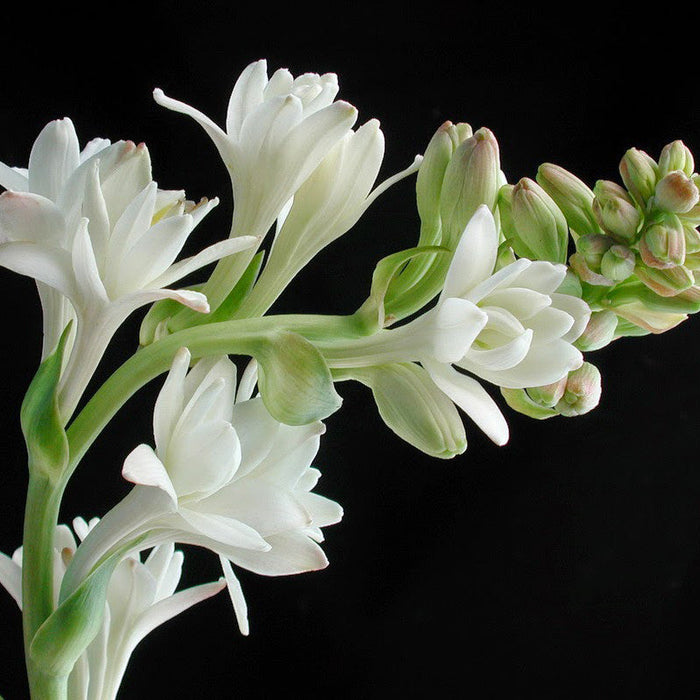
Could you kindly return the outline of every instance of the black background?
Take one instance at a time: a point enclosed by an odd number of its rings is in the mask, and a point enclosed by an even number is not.
[[[344,522],[326,530],[329,569],[292,578],[271,579],[239,573],[250,608],[251,636],[241,639],[224,593],[156,630],[136,651],[122,692],[125,698],[388,697],[694,697],[700,685],[698,625],[700,621],[700,467],[697,463],[698,324],[694,318],[662,337],[622,340],[588,357],[603,373],[604,393],[599,409],[585,417],[535,422],[508,411],[512,440],[497,449],[467,421],[470,443],[466,454],[449,462],[429,459],[398,440],[383,425],[365,388],[342,384],[343,408],[331,418],[316,463],[325,473],[318,490],[345,506]],[[234,79],[249,62],[265,56],[270,69],[339,73],[342,97],[358,107],[361,122],[377,116],[387,139],[383,176],[405,167],[445,119],[491,127],[499,141],[509,182],[534,174],[541,161],[556,161],[592,185],[597,178],[617,179],[617,163],[626,149],[636,145],[656,157],[664,144],[679,137],[693,150],[700,149],[695,39],[681,17],[644,17],[636,10],[575,9],[564,16],[543,8],[434,4],[419,11],[398,7],[342,6],[237,9],[227,3],[149,5],[145,8],[47,14],[3,8],[3,68],[0,87],[0,160],[25,166],[33,140],[48,120],[71,116],[82,142],[97,136],[147,142],[160,187],[186,189],[191,198],[218,194],[223,201],[198,230],[185,253],[225,236],[231,203],[227,176],[212,145],[192,121],[156,106],[149,95],[155,85],[222,122]],[[381,199],[355,229],[322,254],[298,277],[276,309],[344,314],[362,303],[375,260],[417,240],[413,182],[405,181]],[[2,426],[0,550],[10,553],[19,543],[26,474],[17,410],[39,357],[40,312],[32,282],[3,271]],[[119,475],[122,458],[140,441],[149,441],[153,385],[127,404],[80,467],[65,499],[64,518],[102,514],[127,490]],[[9,596],[0,596],[0,692],[7,700],[25,697],[19,614]],[[186,585],[217,578],[217,560],[209,553],[188,549]],[[122,329],[100,376],[133,351],[140,315]]]

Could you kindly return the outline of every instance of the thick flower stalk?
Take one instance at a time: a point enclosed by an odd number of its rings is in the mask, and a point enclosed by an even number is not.
[[[324,426],[319,422],[297,427],[281,424],[270,416],[259,397],[250,398],[255,379],[246,376],[236,392],[236,368],[228,358],[207,358],[198,362],[188,374],[189,352],[183,348],[176,356],[155,407],[153,424],[156,449],[144,444],[134,449],[124,461],[123,476],[136,484],[131,493],[98,523],[74,558],[63,585],[62,597],[68,596],[107,552],[115,551],[132,542],[135,550],[172,541],[202,546],[219,554],[242,633],[247,634],[248,626],[245,603],[230,563],[264,575],[286,575],[324,568],[328,562],[318,543],[324,540],[320,528],[339,522],[343,510],[334,502],[311,492],[320,474],[309,466],[317,451]]]
[[[80,161],[77,138],[69,120],[48,124],[35,143],[25,184],[19,171],[13,179],[6,169],[4,183],[39,191],[9,190],[0,196],[0,264],[37,280],[42,295],[45,329],[44,352],[52,350],[69,319],[77,318],[76,334],[61,384],[62,413],[70,417],[114,332],[136,308],[167,297],[203,313],[210,309],[205,296],[199,292],[169,288],[174,282],[203,266],[252,245],[256,240],[250,237],[222,241],[185,260],[174,262],[192,231],[218,200],[204,200],[197,205],[187,202],[183,191],[160,191],[151,177],[150,159],[146,146],[123,141],[110,146],[104,141],[91,142]],[[44,173],[44,179],[32,176],[33,169]]]
[[[109,582],[100,630],[79,658],[68,680],[68,697],[72,700],[113,700],[116,696],[130,657],[139,642],[158,626],[225,588],[224,579],[177,591],[185,556],[169,543],[154,547],[144,561],[137,555],[126,556],[117,566]],[[79,548],[73,533],[67,525],[60,525],[56,528],[54,540],[54,570],[56,603],[59,589],[67,568]],[[23,552],[21,546],[10,558],[0,552],[0,582],[22,609],[21,584]],[[83,540],[100,519],[94,518],[88,523],[80,517],[73,520],[73,528],[79,539]]]

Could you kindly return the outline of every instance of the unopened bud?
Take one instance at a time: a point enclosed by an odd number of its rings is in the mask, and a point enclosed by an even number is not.
[[[590,234],[585,236],[581,236],[576,243],[576,249],[583,257],[588,267],[595,272],[600,272],[603,255],[614,245],[614,240],[609,237],[602,234]]]
[[[695,165],[692,153],[681,140],[676,140],[664,146],[661,152],[659,160],[659,175],[662,177],[673,171],[679,170],[689,177],[693,174]]]
[[[622,281],[626,279],[634,273],[636,258],[634,252],[626,246],[618,245],[611,246],[601,259],[600,267],[602,275],[614,281]]]
[[[584,352],[594,351],[606,346],[615,339],[615,333],[618,322],[618,316],[612,311],[607,309],[592,312],[589,322],[581,335],[574,343],[575,347]]]
[[[484,204],[493,211],[495,207],[498,191],[504,183],[500,167],[500,157],[498,144],[492,132],[486,128],[481,128],[457,147],[446,169],[441,195],[440,210],[444,231],[448,242],[458,240],[472,216],[480,205]]]
[[[686,241],[685,230],[678,217],[671,215],[666,217],[663,221],[651,225],[644,230],[638,244],[639,251],[645,264],[650,267],[660,269],[672,268],[684,264],[686,252]]]
[[[512,221],[516,235],[513,247],[519,255],[517,243],[522,241],[535,259],[561,263],[567,261],[568,227],[565,217],[554,201],[539,184],[528,178],[522,178],[512,190]]]
[[[675,296],[680,293],[688,289],[694,285],[695,279],[692,272],[682,265],[665,269],[659,269],[638,265],[635,271],[636,277],[650,289],[659,295],[665,297]]]
[[[592,208],[594,195],[592,190],[574,175],[558,165],[546,163],[539,167],[536,178],[537,182],[555,202],[564,215],[569,227],[578,235],[583,235],[601,232]]]
[[[633,148],[627,151],[620,162],[619,171],[626,188],[638,204],[643,207],[653,194],[658,178],[658,167],[655,161],[644,151]]]
[[[581,367],[569,373],[564,394],[555,407],[556,411],[562,415],[569,417],[585,414],[594,408],[599,404],[602,391],[600,372],[595,366],[585,361]]]
[[[683,227],[685,237],[686,253],[686,261],[689,254],[695,254],[700,252],[700,232],[695,228],[685,224]]]
[[[457,124],[447,121],[440,126],[433,136],[428,145],[418,172],[416,186],[417,205],[420,217],[423,222],[433,223],[439,221],[440,199],[446,169],[455,150],[461,143],[472,135],[471,127],[467,124]]]
[[[563,396],[566,388],[567,381],[566,376],[557,382],[542,386],[527,388],[527,393],[534,402],[540,406],[548,408],[554,407],[560,400]]]
[[[700,199],[700,192],[696,184],[683,172],[679,170],[675,170],[664,176],[658,183],[655,190],[655,204],[662,210],[675,213],[686,213],[693,209]]]
[[[601,180],[596,183],[594,190],[595,197],[593,203],[593,211],[599,224],[603,229],[620,242],[626,243],[632,241],[636,235],[641,221],[641,214],[625,190],[614,182]]]
[[[591,285],[602,286],[610,286],[614,285],[614,281],[593,270],[588,266],[584,256],[580,253],[576,253],[570,256],[569,261],[570,268],[581,281]]]
[[[525,389],[513,389],[500,387],[500,391],[509,407],[518,412],[531,418],[539,420],[543,420],[560,415],[553,408],[541,405],[534,401]]]

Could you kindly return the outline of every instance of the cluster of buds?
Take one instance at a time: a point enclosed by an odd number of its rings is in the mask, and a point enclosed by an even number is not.
[[[622,159],[619,168],[622,184],[606,180],[598,180],[592,189],[565,168],[549,163],[541,164],[535,180],[523,178],[517,184],[504,186],[499,193],[498,205],[505,241],[516,255],[567,263],[580,290],[574,292],[588,303],[592,311],[589,326],[576,343],[582,351],[595,350],[620,337],[664,332],[675,326],[700,309],[700,289],[696,272],[700,269],[700,201],[699,179],[691,151],[679,140],[664,146],[657,161],[640,149],[629,149]],[[573,243],[573,251],[569,250],[569,234]]]

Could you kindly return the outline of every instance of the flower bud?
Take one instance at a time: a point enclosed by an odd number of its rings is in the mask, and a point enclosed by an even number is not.
[[[618,316],[612,311],[608,309],[605,310],[592,312],[589,322],[581,335],[574,343],[575,347],[584,352],[594,351],[606,346],[615,339],[615,333],[618,322]]]
[[[534,402],[540,406],[548,408],[554,407],[560,400],[563,396],[566,388],[567,381],[566,376],[557,382],[542,386],[527,388],[527,392],[529,396]]]
[[[569,417],[585,414],[597,406],[600,400],[602,389],[600,372],[595,366],[585,361],[581,367],[569,373],[564,394],[555,407],[556,411],[560,414]]]
[[[472,136],[471,127],[467,124],[454,124],[447,120],[435,133],[427,146],[417,177],[416,187],[417,205],[420,217],[423,222],[435,222],[439,220],[440,198],[446,169],[455,150],[465,139]]]
[[[577,252],[581,255],[590,269],[595,272],[600,272],[603,255],[613,246],[614,240],[609,237],[602,234],[590,234],[581,237],[577,240],[576,245]]]
[[[441,193],[440,208],[444,234],[443,243],[448,245],[458,240],[472,216],[480,205],[485,204],[492,212],[495,207],[498,191],[505,182],[500,169],[500,158],[498,144],[492,132],[486,128],[481,128],[457,147],[446,169]]]
[[[639,206],[644,207],[648,199],[653,195],[658,177],[658,167],[655,161],[644,151],[633,148],[627,151],[620,162],[619,171],[625,186]]]
[[[599,233],[600,229],[592,208],[594,195],[592,190],[573,174],[561,167],[550,163],[545,163],[539,167],[536,178],[538,183],[556,203],[564,215],[570,228],[578,235],[585,235],[591,233]]]
[[[700,198],[700,192],[697,186],[686,174],[679,170],[675,170],[664,176],[658,183],[655,190],[655,204],[662,210],[675,213],[686,213],[693,209]]]
[[[686,261],[689,254],[694,254],[700,252],[700,232],[694,227],[684,224],[683,229],[685,237],[686,253]]]
[[[661,222],[650,225],[643,232],[638,245],[642,259],[647,266],[659,269],[671,268],[683,264],[685,260],[686,250],[686,241],[685,230],[678,217],[671,215],[664,218]]]
[[[659,160],[659,175],[662,177],[673,171],[679,170],[689,177],[694,173],[694,158],[691,151],[685,145],[681,140],[676,140],[664,146],[661,152]]]
[[[692,272],[682,265],[664,269],[659,269],[638,265],[635,271],[636,277],[650,289],[662,297],[669,297],[674,296],[688,289],[694,285],[695,279]]]
[[[626,243],[632,241],[636,235],[641,219],[641,214],[625,190],[617,184],[610,181],[599,180],[594,187],[593,211],[598,222],[604,230],[620,242]]]
[[[541,405],[533,400],[525,389],[513,389],[501,387],[500,389],[501,393],[509,407],[514,410],[533,419],[543,420],[559,415],[553,408]]]
[[[518,251],[518,243],[522,242],[533,255],[535,259],[553,262],[565,262],[567,257],[568,229],[565,217],[554,201],[540,185],[528,178],[522,178],[512,190],[512,221],[516,234],[513,244],[516,254],[526,256]]]
[[[636,258],[634,252],[626,246],[617,244],[610,247],[602,257],[600,265],[602,275],[614,281],[623,281],[633,274],[636,262]]]

